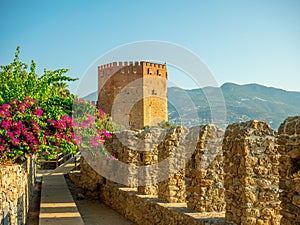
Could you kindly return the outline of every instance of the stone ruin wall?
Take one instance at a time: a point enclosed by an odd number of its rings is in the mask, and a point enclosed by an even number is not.
[[[196,147],[186,167],[187,204],[188,208],[192,209],[199,212],[220,212],[225,210],[225,196],[224,179],[223,162],[222,143],[224,135],[224,131],[217,126],[210,124],[193,128],[191,129],[196,130],[193,135],[189,135],[186,143],[193,144],[194,146],[193,140],[197,140]],[[187,145],[185,149],[189,149]]]
[[[208,125],[189,129],[182,127],[164,130],[159,128],[155,128],[141,131],[125,131],[114,134],[112,139],[107,140],[106,144],[107,150],[119,160],[125,163],[132,164],[136,166],[151,166],[165,161],[166,163],[161,165],[165,168],[158,166],[152,170],[143,169],[141,174],[137,174],[136,171],[130,171],[129,176],[133,185],[124,186],[109,181],[97,174],[85,160],[81,160],[81,177],[75,174],[70,174],[71,179],[85,189],[90,196],[93,192],[97,192],[96,196],[100,196],[102,200],[127,218],[139,224],[153,224],[152,218],[156,218],[158,224],[178,224],[178,220],[182,224],[225,224],[224,219],[208,219],[208,215],[204,214],[203,218],[196,215],[194,210],[204,212],[222,211],[225,206],[223,183],[219,183],[223,175],[223,169],[218,157],[222,146],[220,139],[224,132],[216,126],[212,125]],[[206,163],[212,161],[213,167],[207,167],[208,171],[204,176],[196,172],[199,168],[194,168],[193,175],[188,183],[186,172],[190,162],[186,157],[185,152],[185,148],[192,148],[197,149],[197,163],[203,159]],[[167,179],[158,183],[159,176],[164,176],[167,171],[173,174]],[[146,185],[133,188],[138,185],[140,176],[146,178]],[[213,144],[219,145],[212,152],[207,148]],[[202,184],[201,190],[197,188],[197,180],[201,180]],[[178,164],[183,165],[178,171],[174,172]],[[216,216],[224,215],[224,211]],[[212,157],[216,157],[217,160],[213,161]],[[199,201],[199,194],[201,198],[206,198]],[[159,173],[164,170],[163,174]],[[217,152],[217,156],[213,155]],[[189,187],[189,191],[185,190]],[[186,202],[188,202],[188,208]]]
[[[150,129],[142,131],[125,131],[115,134],[112,139],[108,140],[106,144],[107,150],[119,160],[125,163],[131,164],[137,167],[145,167],[138,175],[135,170],[129,172],[133,185],[128,187],[138,186],[139,193],[149,195],[158,195],[159,198],[171,203],[180,203],[187,201],[190,208],[200,212],[219,211],[223,211],[225,207],[224,196],[223,173],[222,156],[221,152],[222,146],[222,140],[224,131],[212,124],[189,129],[182,127],[177,127],[173,129],[165,130],[158,128]],[[195,159],[194,168],[191,168],[189,159],[193,153]],[[185,154],[187,148],[192,149],[189,156]],[[142,185],[139,181],[141,178],[146,180]],[[165,178],[167,173],[172,175]],[[201,186],[197,185],[200,180]],[[150,167],[155,165],[158,167]],[[190,189],[187,192],[186,188]]]
[[[269,125],[264,122],[251,121],[247,122],[232,124],[227,127],[223,143],[225,172],[226,204],[226,221],[236,224],[246,224],[250,225],[267,224],[273,225],[280,224],[279,207],[279,178],[278,167],[279,161],[278,148],[275,142],[275,137]]]
[[[160,182],[158,184],[158,198],[166,201],[172,203],[181,203],[186,201],[185,175],[185,171],[184,166],[185,162],[184,155],[185,152],[182,143],[184,139],[187,132],[187,129],[183,127],[177,127],[169,131],[166,135],[163,141],[159,144],[158,149],[158,161],[160,162],[159,169],[158,173]],[[182,165],[180,169],[180,164]],[[179,164],[179,168],[177,167]]]
[[[300,210],[300,184],[299,179],[300,137],[300,117],[289,118],[281,125],[278,137],[266,122],[252,121],[233,124],[227,127],[223,141],[221,141],[224,133],[221,129],[213,125],[205,125],[189,129],[181,127],[164,131],[160,129],[144,131],[132,131],[137,138],[148,139],[138,149],[136,143],[131,146],[129,152],[120,141],[117,141],[122,135],[107,142],[110,150],[117,158],[136,165],[151,165],[161,162],[173,154],[181,160],[189,154],[187,149],[193,148],[191,156],[185,163],[185,167],[163,182],[154,183],[160,176],[159,171],[155,171],[154,174],[141,174],[152,179],[149,185],[136,188],[126,187],[113,183],[107,183],[103,186],[102,177],[95,173],[93,178],[86,179],[88,183],[97,179],[102,184],[100,188],[101,198],[109,205],[127,218],[139,224],[148,224],[145,220],[150,220],[154,224],[223,224],[260,225],[299,224]],[[83,162],[82,173],[86,176],[92,176],[90,172],[84,173],[84,170],[93,170]],[[172,169],[174,161],[170,160],[165,169]],[[135,183],[139,184],[138,175],[134,174]],[[151,150],[147,151],[135,151],[143,148]],[[159,141],[152,145],[154,139]],[[190,223],[182,222],[177,221],[188,221]],[[281,194],[279,187],[283,190]]]
[[[300,224],[300,116],[287,118],[279,129],[277,142],[279,146],[280,158],[280,165],[279,169],[280,175],[280,189],[282,189],[280,196],[282,211],[281,209],[281,214],[283,217],[281,223],[283,225],[293,225]]]
[[[20,165],[16,165],[6,166],[0,167],[0,224],[9,224],[14,225],[25,224],[28,211],[29,207],[30,200],[33,191],[35,179],[35,165],[32,159],[28,159],[27,161]]]

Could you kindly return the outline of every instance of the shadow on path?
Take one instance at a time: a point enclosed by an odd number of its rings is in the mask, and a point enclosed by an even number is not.
[[[86,225],[134,225],[136,224],[126,219],[115,211],[103,203],[99,200],[96,199],[86,198],[82,195],[83,191],[80,187],[78,187],[69,179],[67,175],[66,174],[65,178],[68,185],[70,191],[79,211],[83,220]]]

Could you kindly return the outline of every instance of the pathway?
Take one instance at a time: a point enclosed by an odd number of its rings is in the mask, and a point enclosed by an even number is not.
[[[53,171],[46,171],[43,175],[40,208],[39,225],[85,225],[135,225],[124,218],[119,214],[99,201],[86,199],[80,200],[74,200],[64,177],[64,174],[66,174],[74,168],[74,159],[71,159]],[[71,186],[72,193],[76,195],[76,186],[72,185]]]
[[[43,175],[40,206],[39,225],[63,225],[67,224],[78,225],[85,225],[82,219],[75,203],[69,190],[66,182],[64,176],[64,174],[69,172],[72,168],[72,160],[66,163],[54,170],[50,172]]]

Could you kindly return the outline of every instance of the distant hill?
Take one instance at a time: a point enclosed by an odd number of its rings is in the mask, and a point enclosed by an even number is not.
[[[276,130],[286,117],[300,114],[300,92],[292,92],[256,84],[239,85],[231,83],[224,83],[221,87],[225,102],[226,109],[227,123],[228,124],[240,121],[245,121],[254,119],[268,122]],[[197,123],[203,124],[211,122],[211,111],[205,93],[214,93],[219,89],[212,87],[206,87],[198,89],[186,90],[175,87],[172,87],[168,89],[168,94],[169,104],[168,102],[169,120],[171,123],[180,124],[187,126],[193,126]],[[96,93],[93,93],[84,98],[88,100],[95,100],[97,97]],[[192,102],[194,110],[189,107],[192,104],[187,104],[188,101]],[[194,114],[198,116],[198,118],[194,118]]]
[[[226,83],[221,86],[221,89],[225,100],[227,121],[228,124],[241,121],[245,121],[254,119],[268,122],[276,130],[286,117],[300,114],[300,92],[291,92],[280,89],[255,84],[239,85],[231,83]],[[178,88],[172,88],[174,87],[168,89],[169,98],[175,99],[176,104],[180,105],[185,103],[180,103],[181,99],[179,93],[186,94],[191,98],[197,109],[198,116],[201,123],[206,123],[211,120],[210,109],[208,102],[204,93],[216,91],[216,88],[210,87],[206,87],[202,89],[185,90]],[[179,121],[178,114],[173,106],[169,103],[169,121],[175,123]],[[181,118],[182,123],[188,126],[193,125],[194,121],[192,121],[187,118]],[[171,96],[177,96],[175,98]]]

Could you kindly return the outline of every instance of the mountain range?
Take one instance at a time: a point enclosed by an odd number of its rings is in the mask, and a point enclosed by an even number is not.
[[[186,90],[176,87],[172,87],[168,88],[168,115],[170,123],[184,125],[189,127],[200,124],[205,124],[211,122],[212,118],[212,109],[216,111],[225,119],[225,124],[230,124],[235,122],[251,120],[254,119],[268,122],[273,129],[277,129],[287,116],[300,115],[300,92],[285,91],[281,89],[255,84],[240,85],[232,83],[225,83],[220,88],[212,87],[207,87],[196,89]],[[96,100],[97,94],[93,93],[83,98],[87,100]],[[213,108],[212,104],[217,103],[217,107]]]

